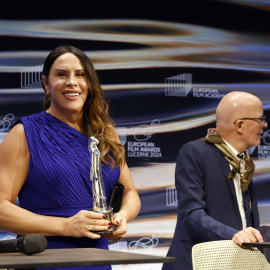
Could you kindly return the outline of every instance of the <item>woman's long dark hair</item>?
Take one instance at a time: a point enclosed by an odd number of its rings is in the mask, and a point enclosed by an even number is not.
[[[104,99],[104,94],[95,70],[92,63],[85,53],[79,49],[75,47],[67,45],[63,45],[56,48],[49,54],[45,60],[43,70],[43,74],[48,80],[51,67],[56,59],[63,54],[68,53],[74,54],[80,61],[85,71],[89,89],[88,95],[83,108],[82,130],[88,137],[95,136],[99,141],[98,147],[101,154],[101,161],[107,164],[109,163],[113,166],[123,166],[125,163],[125,151],[123,146],[119,143],[115,141],[116,135],[114,122],[110,117],[108,111],[109,107],[107,103]],[[45,111],[50,107],[51,101],[50,95],[46,95],[44,99],[44,103],[43,105]],[[45,91],[44,84],[43,87]],[[115,160],[114,162],[113,156]]]

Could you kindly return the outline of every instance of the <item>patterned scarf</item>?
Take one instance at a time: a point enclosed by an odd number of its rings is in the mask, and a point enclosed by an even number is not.
[[[207,132],[207,136],[200,139],[207,142],[212,143],[221,151],[225,158],[232,166],[233,167],[229,174],[228,179],[232,179],[235,177],[236,173],[240,173],[241,188],[244,192],[247,189],[252,179],[254,172],[255,168],[255,164],[254,163],[250,158],[247,151],[244,152],[246,159],[241,159],[236,156],[233,152],[227,145],[220,136],[216,133],[214,128],[209,128]]]

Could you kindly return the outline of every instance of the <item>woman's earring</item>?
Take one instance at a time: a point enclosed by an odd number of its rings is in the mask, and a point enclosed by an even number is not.
[[[46,92],[46,95],[49,96],[50,94],[50,92]]]

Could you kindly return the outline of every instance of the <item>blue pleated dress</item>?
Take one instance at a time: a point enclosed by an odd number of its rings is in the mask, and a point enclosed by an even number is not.
[[[90,154],[88,148],[88,137],[48,113],[44,111],[43,112],[20,118],[18,122],[23,124],[30,154],[29,172],[25,183],[18,196],[21,207],[37,214],[62,217],[69,217],[74,215],[81,210],[87,210],[93,206],[92,197],[92,183],[90,180],[90,171],[91,163]],[[59,248],[97,248],[108,249],[108,240],[102,237],[96,240],[87,238],[63,237],[47,237],[48,243],[48,249]],[[109,203],[109,198],[115,185],[118,181],[120,174],[120,167],[112,169],[109,165],[102,164],[102,172],[107,203]],[[112,267],[108,265],[106,266],[78,267],[70,267],[61,268],[66,270],[73,269],[77,269],[106,270]]]

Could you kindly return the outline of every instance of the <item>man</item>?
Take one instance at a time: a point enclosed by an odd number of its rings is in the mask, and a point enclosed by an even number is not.
[[[216,110],[216,129],[210,129],[205,138],[185,144],[179,152],[176,165],[175,178],[178,200],[178,218],[174,236],[167,256],[177,257],[177,262],[173,264],[164,264],[163,269],[192,270],[191,250],[193,245],[203,242],[221,240],[233,240],[240,245],[244,242],[259,242],[264,241],[259,231],[255,228],[259,227],[259,217],[256,199],[254,197],[254,189],[251,179],[254,172],[254,163],[250,160],[246,150],[250,147],[259,145],[262,132],[268,126],[263,115],[262,102],[254,95],[244,92],[230,92],[222,98]],[[243,158],[236,155],[244,154]]]

